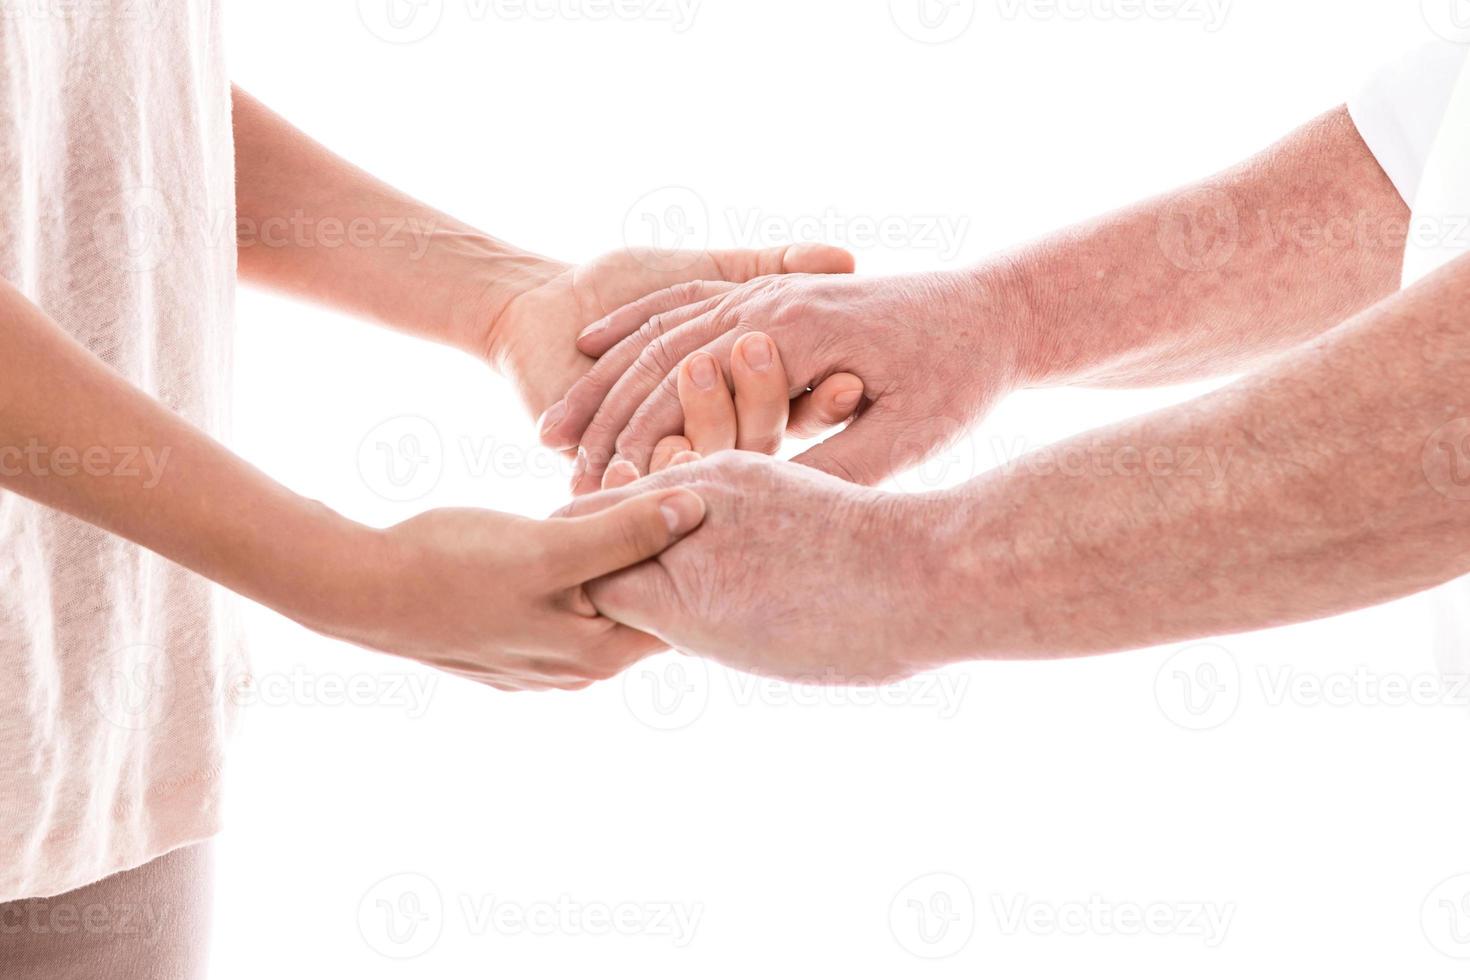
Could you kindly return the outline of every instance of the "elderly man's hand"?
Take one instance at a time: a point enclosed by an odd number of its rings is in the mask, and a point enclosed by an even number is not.
[[[546,413],[543,420],[548,427],[559,422],[554,408],[572,385],[593,367],[593,360],[575,346],[577,335],[592,323],[653,293],[680,304],[718,295],[756,277],[795,273],[840,274],[853,272],[854,258],[842,249],[817,245],[801,245],[769,249],[671,253],[632,249],[613,252],[580,266],[566,266],[537,260],[528,276],[533,284],[500,308],[494,306],[495,291],[484,290],[483,309],[476,315],[486,331],[480,345],[486,360],[512,380],[532,414]],[[487,264],[485,274],[493,284],[507,278],[501,267]]]
[[[573,387],[542,435],[550,446],[580,445],[586,460],[572,489],[584,493],[598,488],[604,470],[617,458],[646,473],[657,444],[683,427],[676,383],[681,364],[696,351],[708,352],[729,371],[736,344],[746,332],[768,333],[780,349],[793,393],[812,386],[821,395],[830,379],[841,373],[863,379],[866,400],[846,403],[858,417],[843,431],[797,460],[856,483],[873,484],[940,451],[983,417],[999,398],[1028,381],[1024,350],[1035,336],[1029,304],[1007,262],[997,262],[988,270],[875,279],[799,276],[761,279],[682,308],[683,297],[673,294],[618,312],[589,328],[578,342],[584,352],[602,356],[593,370]]]
[[[569,508],[572,513],[591,513],[633,494],[683,485],[695,491],[707,504],[702,528],[654,560],[588,585],[588,593],[603,615],[655,635],[677,649],[758,674],[811,683],[885,683],[938,665],[948,658],[945,612],[952,600],[942,544],[942,506],[935,498],[886,494],[849,484],[806,467],[736,450],[671,468],[630,486],[582,498]]]

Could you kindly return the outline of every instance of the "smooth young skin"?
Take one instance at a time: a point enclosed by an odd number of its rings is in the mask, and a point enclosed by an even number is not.
[[[591,464],[576,490],[593,491],[613,450],[643,471],[658,441],[681,427],[675,380],[683,359],[701,349],[727,364],[739,335],[757,329],[768,333],[780,348],[793,392],[848,371],[866,382],[866,403],[851,426],[803,456],[801,461],[854,482],[873,484],[938,452],[978,421],[1004,394],[1022,387],[1069,384],[1128,386],[1165,384],[1254,368],[1270,357],[1318,336],[1397,289],[1409,213],[1342,108],[1314,121],[1270,150],[1211,180],[1066,231],[966,271],[873,279],[800,277],[758,280],[698,304],[640,309],[641,329],[619,312],[588,329],[580,342],[587,353],[610,352],[568,393],[563,421],[545,434],[550,445],[579,441]]]
[[[6,466],[0,486],[108,529],[325,634],[466,675],[506,690],[573,688],[613,675],[660,644],[598,615],[582,588],[583,582],[648,558],[699,525],[703,503],[688,491],[648,495],[592,520],[530,521],[486,511],[433,512],[386,531],[365,528],[284,489],[114,374],[7,283],[0,282],[0,447],[137,446],[166,461],[154,481]],[[245,280],[315,300],[397,329],[476,354],[511,377],[535,412],[556,400],[593,363],[572,344],[585,324],[650,292],[701,276],[733,282],[777,272],[850,272],[852,257],[840,250],[817,247],[659,257],[626,250],[575,268],[514,249],[400,194],[326,151],[239,90],[235,92],[240,271]],[[343,235],[360,219],[370,222],[367,236]]]
[[[238,263],[242,280],[352,313],[372,322],[462,350],[483,359],[515,384],[532,415],[540,415],[592,367],[593,360],[576,349],[575,338],[587,325],[653,293],[680,298],[709,295],[754,278],[789,273],[851,273],[854,258],[842,249],[812,245],[755,250],[665,254],[626,248],[578,266],[521,251],[397,191],[322,147],[237,87],[234,96],[239,221],[250,237],[242,237]],[[327,248],[314,241],[329,225],[348,225],[356,219],[390,222],[401,230]]]
[[[699,524],[704,504],[691,492],[646,494],[592,520],[531,521],[486,511],[434,511],[385,532],[361,526],[286,490],[113,373],[6,283],[0,284],[0,446],[86,447],[134,446],[165,462],[157,470],[130,477],[74,466],[27,466],[10,459],[0,471],[0,486],[110,530],[325,634],[473,677],[503,689],[575,688],[612,675],[662,645],[596,614],[581,583],[651,556]]]
[[[707,501],[704,527],[656,559],[589,586],[590,596],[604,614],[731,666],[783,678],[832,683],[900,677],[935,665],[969,658],[1045,658],[1097,654],[1282,625],[1357,609],[1414,593],[1470,573],[1470,512],[1463,470],[1464,435],[1470,428],[1470,264],[1469,257],[1377,305],[1241,382],[1179,407],[1086,435],[941,495],[886,494],[751,454],[726,453],[579,501],[570,511],[587,514],[635,492],[686,485]],[[1151,452],[1208,449],[1229,462],[1219,480],[1206,470],[1144,466]],[[1110,463],[1078,472],[1054,464],[1068,454]]]

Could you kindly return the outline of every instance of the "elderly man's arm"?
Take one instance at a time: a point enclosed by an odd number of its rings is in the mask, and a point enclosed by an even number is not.
[[[843,370],[864,379],[868,401],[851,427],[810,452],[802,461],[855,482],[874,483],[924,458],[977,422],[997,400],[1015,389],[1065,384],[1152,385],[1235,372],[1318,335],[1398,289],[1409,211],[1343,108],[1313,121],[1277,145],[1216,177],[1072,228],[967,270],[876,279],[794,278],[758,281],[690,307],[660,310],[654,297],[600,321],[581,340],[583,352],[602,356],[597,366],[568,393],[562,420],[544,433],[551,445],[581,444],[588,460],[577,490],[592,490],[615,450],[643,471],[659,438],[678,432],[681,420],[673,378],[681,361],[695,350],[708,350],[727,366],[735,342],[745,331],[764,330],[781,347],[793,393]]]
[[[1377,305],[1241,382],[1189,403],[1072,440],[942,494],[904,497],[855,487],[799,467],[728,455],[669,471],[635,488],[677,481],[696,487],[711,504],[707,526],[657,560],[597,584],[590,593],[602,611],[684,649],[767,674],[820,679],[889,678],[960,659],[1080,656],[1268,627],[1339,613],[1407,595],[1470,573],[1470,258]]]

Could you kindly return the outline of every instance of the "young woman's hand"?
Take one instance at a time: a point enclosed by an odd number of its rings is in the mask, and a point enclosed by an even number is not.
[[[326,587],[331,609],[301,620],[324,633],[379,651],[405,657],[506,690],[577,690],[614,675],[665,645],[660,641],[600,616],[584,590],[584,583],[652,558],[696,528],[704,518],[704,502],[690,490],[667,489],[638,496],[591,516],[538,521],[478,510],[436,510],[384,531],[367,532],[371,538],[335,564],[341,580]]]
[[[853,272],[854,258],[843,249],[817,245],[801,245],[760,250],[692,252],[671,254],[632,249],[616,251],[579,267],[561,266],[536,273],[545,280],[519,293],[501,309],[487,309],[479,316],[486,328],[481,354],[515,384],[528,408],[550,429],[560,420],[547,410],[560,402],[574,383],[592,368],[594,359],[577,349],[577,337],[591,324],[652,294],[689,303],[720,295],[753,278],[793,273],[840,274]],[[486,262],[488,275],[500,275],[499,267]]]

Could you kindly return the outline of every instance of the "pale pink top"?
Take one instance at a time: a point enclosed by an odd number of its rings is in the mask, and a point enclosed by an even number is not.
[[[122,376],[205,430],[222,435],[229,403],[234,279],[234,183],[229,91],[218,0],[72,0],[0,5],[0,275]],[[219,826],[219,782],[225,738],[234,717],[228,681],[242,675],[239,638],[224,597],[208,583],[147,551],[11,494],[0,496],[0,901],[67,891],[214,834]],[[68,465],[62,450],[91,451],[89,466],[145,475],[168,463],[158,447],[41,447],[0,447],[0,466]]]

